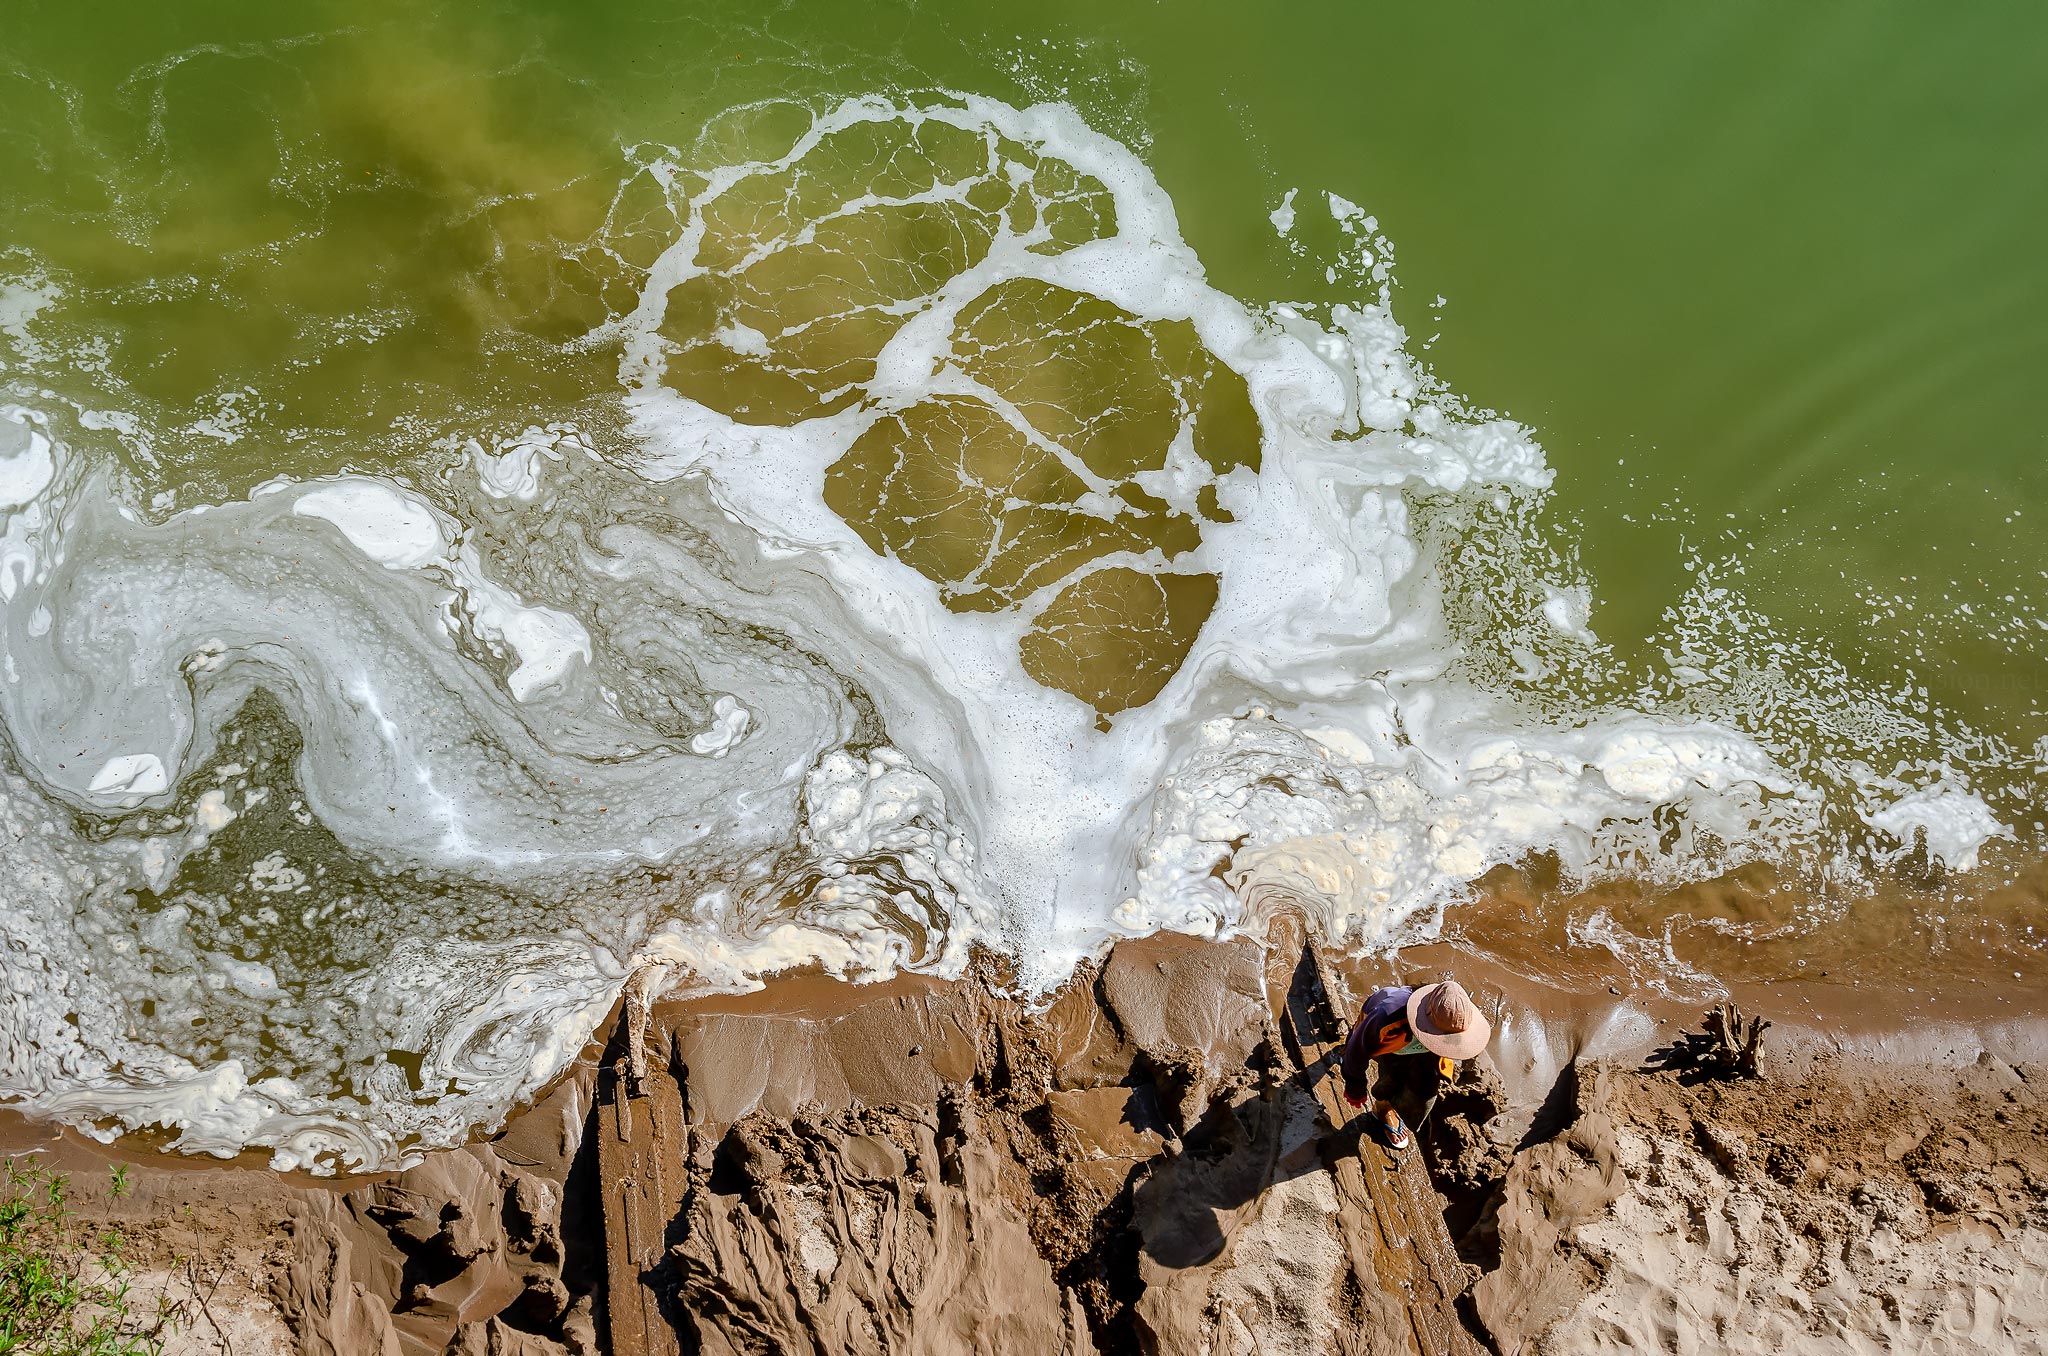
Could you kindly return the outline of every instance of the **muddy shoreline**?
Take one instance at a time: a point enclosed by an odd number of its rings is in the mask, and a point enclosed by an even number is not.
[[[1491,1051],[1519,1106],[1541,1102],[1563,1064],[1579,1054],[1636,1057],[1695,1020],[1703,1004],[1726,997],[1774,1019],[1774,1047],[1801,1062],[1821,1052],[1906,1064],[1954,1062],[1987,1050],[2011,1061],[2038,1058],[2048,1041],[2048,858],[2000,861],[1966,877],[1903,862],[1891,876],[1834,901],[1811,884],[1758,863],[1706,880],[1672,887],[1632,877],[1574,887],[1549,857],[1494,869],[1474,882],[1467,898],[1443,915],[1437,939],[1366,957],[1329,952],[1329,962],[1356,991],[1418,975],[1456,974],[1486,999],[1500,1032]],[[704,1011],[810,1011],[822,1018],[859,1003],[867,993],[923,990],[945,982],[907,974],[877,985],[852,985],[814,969],[775,974],[750,995],[708,994],[686,1000]],[[107,1146],[0,1104],[0,1152],[61,1139],[87,1157],[111,1156],[140,1165],[161,1164],[172,1134],[128,1133]],[[382,1179],[388,1172],[331,1176],[293,1171],[287,1179],[302,1185],[340,1187]],[[186,1166],[268,1167],[268,1151],[252,1149],[228,1161],[192,1154]],[[558,1083],[587,1076],[602,1047],[602,1028]]]
[[[1694,1085],[1644,1062],[1697,1021],[1698,1007],[1614,975],[1594,993],[1531,979],[1449,941],[1379,960],[1324,963],[1338,1006],[1382,982],[1456,972],[1496,1015],[1497,1042],[1425,1132],[1431,1178],[1402,1196],[1400,1169],[1334,1105],[1298,1000],[1299,938],[1282,923],[1268,946],[1164,936],[1123,943],[1043,1005],[1015,1002],[993,963],[959,982],[908,976],[865,987],[800,973],[754,992],[654,1004],[634,1076],[619,1031],[500,1132],[403,1173],[339,1182],[169,1157],[130,1142],[107,1147],[10,1115],[7,1151],[41,1150],[75,1178],[80,1207],[133,1230],[147,1283],[172,1296],[210,1286],[172,1350],[471,1353],[940,1350],[965,1339],[992,1351],[1403,1350],[1399,1333],[1431,1331],[1442,1350],[1589,1350],[1657,1339],[1613,1317],[1646,1311],[1644,1295],[1709,1308],[1726,1300],[1732,1254],[1702,1272],[1688,1237],[1705,1211],[1731,1212],[1784,1308],[1844,1342],[1991,1326],[2000,1340],[2048,1341],[2048,1305],[2032,1287],[2048,1270],[2048,1037],[2036,1002],[1875,1003],[1854,982],[1730,983],[1739,1000],[1775,1019],[1764,1081]],[[1867,1333],[1844,1298],[1867,1284],[1916,1297]],[[1978,1312],[1964,1324],[1929,1266],[1971,1275]],[[1406,1254],[1363,1249],[1393,1218],[1414,1244]],[[1891,1253],[1856,1260],[1845,1243],[1886,1229]],[[1438,1301],[1395,1312],[1382,1297],[1434,1287]],[[113,1164],[127,1163],[135,1194],[116,1201],[106,1188]],[[976,1315],[968,1328],[931,1326],[925,1312]],[[646,1197],[621,1215],[620,1186]]]

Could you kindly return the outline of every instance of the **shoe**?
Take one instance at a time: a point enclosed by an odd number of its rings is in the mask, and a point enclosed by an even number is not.
[[[1380,1122],[1386,1136],[1387,1146],[1396,1153],[1405,1152],[1413,1142],[1402,1118],[1396,1109],[1389,1107],[1380,1114]]]

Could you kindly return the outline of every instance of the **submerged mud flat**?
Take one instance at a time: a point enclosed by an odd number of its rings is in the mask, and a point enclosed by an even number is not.
[[[570,419],[431,433],[392,469],[267,478],[211,500],[153,483],[144,421],[65,381],[67,279],[10,261],[0,459],[5,984],[0,1094],[103,1136],[156,1126],[183,1150],[270,1149],[278,1167],[377,1169],[462,1141],[556,1078],[625,985],[738,988],[806,962],[852,977],[959,972],[976,945],[1010,956],[1025,991],[1045,992],[1109,939],[1166,929],[1221,935],[1297,908],[1327,937],[1366,948],[1419,937],[1486,871],[1545,852],[1573,879],[1689,880],[1765,860],[1849,887],[1910,854],[1967,869],[1989,840],[2030,835],[2031,763],[1911,695],[1859,692],[1715,587],[1685,601],[1657,673],[1624,670],[1590,629],[1594,589],[1540,509],[1552,475],[1530,430],[1467,405],[1419,366],[1392,311],[1390,250],[1370,216],[1337,195],[1288,209],[1325,216],[1352,304],[1249,303],[1216,290],[1141,157],[1062,107],[941,95],[737,108],[688,146],[631,145],[600,231],[572,253],[601,271],[602,313],[558,344],[564,360],[616,372]]]

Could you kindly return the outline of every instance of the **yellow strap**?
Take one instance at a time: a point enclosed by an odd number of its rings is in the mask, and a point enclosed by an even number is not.
[[[1439,1056],[1439,1067],[1442,1077],[1447,1080],[1455,1078],[1456,1074],[1457,1062],[1449,1058]]]

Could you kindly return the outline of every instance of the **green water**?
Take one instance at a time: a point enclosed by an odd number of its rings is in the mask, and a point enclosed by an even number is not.
[[[66,334],[98,338],[106,364],[82,383],[175,424],[213,416],[226,392],[252,438],[160,437],[146,480],[214,496],[280,473],[390,468],[438,436],[584,405],[611,385],[612,354],[561,345],[630,302],[615,262],[597,247],[630,144],[684,142],[735,103],[929,85],[1073,102],[1100,128],[1142,147],[1217,283],[1245,298],[1332,299],[1309,210],[1293,253],[1267,219],[1287,189],[1338,192],[1372,210],[1399,253],[1399,311],[1450,387],[1535,426],[1559,474],[1557,501],[1598,588],[1594,624],[1626,653],[1686,587],[1688,558],[1739,557],[1746,596],[1791,630],[1821,637],[1874,677],[1902,658],[1951,710],[2026,747],[2046,731],[2037,700],[2048,671],[2032,614],[2048,593],[2048,487],[2037,398],[2048,346],[2048,267],[2039,244],[2047,205],[2048,13],[2031,6],[1495,5],[1036,5],[1027,22],[1014,6],[14,5],[0,59],[0,259],[34,262],[61,280]]]
[[[0,1093],[86,1124],[180,1128],[185,1148],[279,1147],[281,1165],[375,1165],[490,1123],[554,1075],[639,965],[724,984],[806,962],[859,974],[1007,949],[1033,984],[1055,984],[1110,931],[1234,929],[1277,899],[1366,948],[1460,932],[1619,961],[1642,984],[1713,984],[1672,951],[1674,929],[1708,939],[1714,973],[1872,952],[2016,976],[2035,965],[2048,717],[2048,484],[2035,399],[2048,357],[2046,11],[2001,7],[1138,5],[17,4],[0,33],[0,964]],[[1394,341],[1361,250],[1393,256]],[[1532,451],[1488,409],[1534,428],[1557,478],[1546,500]],[[1397,409],[1406,355],[1432,365],[1434,385]]]

